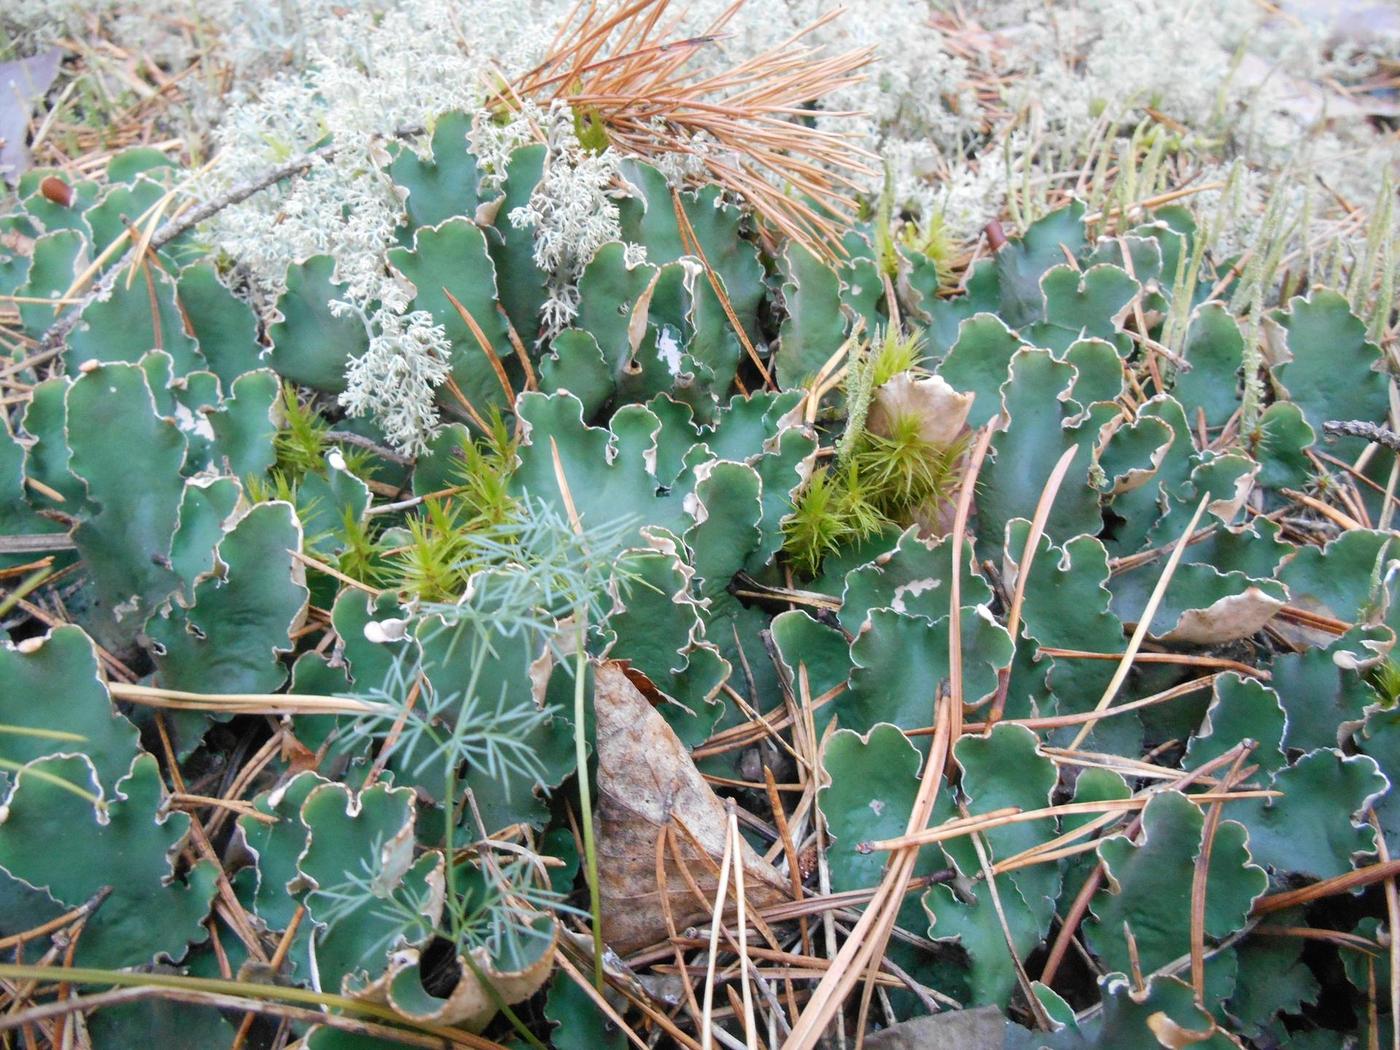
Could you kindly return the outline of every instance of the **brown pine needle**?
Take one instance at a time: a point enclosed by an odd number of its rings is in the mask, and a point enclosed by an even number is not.
[[[616,1027],[625,1034],[632,1043],[640,1050],[647,1050],[647,1045],[613,1008],[605,996],[596,989],[593,985],[571,962],[562,949],[555,948],[555,960],[564,972],[593,1002]]]
[[[280,939],[274,954],[268,965],[271,973],[275,975],[281,970],[294,940],[298,928],[306,913],[305,903],[298,905]],[[229,1050],[241,1050],[257,1014],[249,1012],[244,1017]]]
[[[1106,873],[1106,866],[1100,860],[1083,884],[1067,912],[1045,962],[1040,979],[1042,984],[1051,985],[1080,923],[1088,911],[1090,901],[1098,890]],[[1203,780],[1215,770],[1234,762],[1238,754],[1249,749],[1241,744],[1178,778],[1170,786],[1178,791]],[[1137,817],[1125,830],[1123,835],[1131,840],[1141,831],[1141,817]]]
[[[795,1023],[784,1050],[812,1050],[824,1036],[826,1028],[875,957],[882,956],[912,878],[917,848],[895,851],[869,903]],[[957,620],[958,596],[955,590],[950,600],[953,623],[950,629],[950,691],[937,707],[936,728],[906,832],[915,833],[926,827],[944,778],[944,770],[950,757],[955,721],[960,715],[962,701],[961,664],[961,638]],[[999,419],[985,427],[969,459],[951,535],[953,558],[960,558],[976,479]],[[959,573],[952,574],[956,585]]]
[[[555,438],[551,434],[550,445],[554,473],[572,530],[580,536],[583,531],[583,526],[570,489]]]
[[[948,822],[938,827],[889,839],[857,844],[857,850],[863,853],[901,849],[913,846],[919,847],[975,833],[982,834],[1006,825],[1073,815],[1114,813],[1144,808],[1150,795],[1140,795],[1132,798],[1073,803],[1027,811],[1012,811],[1000,810]],[[1281,792],[1263,789],[1224,793],[1210,792],[1185,797],[1198,804],[1216,805],[1226,801],[1281,797]]]
[[[1121,661],[1103,694],[1094,709],[1094,714],[1099,715],[1110,705],[1128,675],[1134,659],[1145,639],[1154,616],[1187,545],[1208,502],[1209,496],[1203,496],[1181,538],[1175,546],[1150,596]],[[1069,746],[1071,750],[1077,749],[1092,730],[1097,718],[1084,724]]]
[[[1214,840],[1221,816],[1223,798],[1210,804],[1202,831],[1202,844],[1194,865],[1191,895],[1190,947],[1191,981],[1197,1004],[1205,1009],[1205,928],[1207,897],[1207,883]],[[1241,749],[1223,780],[1227,788],[1238,780],[1241,766],[1250,752]]]
[[[467,325],[497,378],[508,404],[513,405],[515,400],[515,392],[500,359],[478,323],[468,310],[444,285],[441,291]]]
[[[835,8],[778,45],[728,69],[702,76],[692,61],[720,37],[745,0],[736,0],[699,35],[681,35],[684,10],[671,15],[671,0],[635,0],[608,14],[592,3],[577,6],[557,35],[547,58],[496,95],[493,104],[518,109],[522,99],[567,100],[574,111],[604,129],[611,144],[623,152],[657,162],[668,157],[686,159],[747,204],[778,231],[828,261],[844,253],[840,237],[856,216],[856,203],[850,194],[874,176],[873,156],[848,137],[802,124],[816,102],[863,79],[859,71],[874,58],[869,47],[827,56],[803,40],[841,12]],[[843,117],[856,115],[833,109],[822,116]]]
[[[468,417],[483,433],[490,434],[492,429],[489,424],[471,403],[453,377],[449,375],[443,383],[443,387],[448,390]]]
[[[1338,876],[1295,890],[1286,891],[1266,896],[1255,902],[1251,914],[1257,917],[1303,904],[1325,897],[1347,893],[1384,880],[1400,877],[1400,859],[1394,859],[1355,869]]]
[[[1255,677],[1268,681],[1272,676],[1268,670],[1225,658],[1205,656],[1194,654],[1139,652],[1133,656],[1133,663],[1152,663],[1215,668],[1232,671],[1248,677]],[[1108,660],[1121,661],[1125,653],[1103,653],[1054,647],[1041,647],[1037,650],[1040,655],[1067,659]]]
[[[1049,475],[1037,504],[1017,571],[1017,579],[1007,618],[1007,630],[1013,649],[1017,643],[1021,613],[1030,572],[1056,496],[1070,465],[1078,451],[1078,446],[1071,446],[1063,454]],[[986,722],[987,732],[1002,718],[1009,689],[1010,665],[998,673],[998,685],[993,705]]]
[[[776,389],[776,384],[737,316],[721,279],[709,263],[683,205],[679,191],[672,189],[673,204],[684,247],[699,259],[711,287],[733,329],[749,357],[759,372],[767,386]]]

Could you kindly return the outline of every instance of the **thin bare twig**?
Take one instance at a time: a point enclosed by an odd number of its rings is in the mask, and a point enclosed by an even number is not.
[[[1400,451],[1400,434],[1383,425],[1360,420],[1349,421],[1326,421],[1323,425],[1324,432],[1331,436],[1351,436],[1380,445],[1393,451]]]

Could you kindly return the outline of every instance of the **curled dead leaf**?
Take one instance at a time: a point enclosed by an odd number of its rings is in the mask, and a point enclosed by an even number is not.
[[[389,1007],[402,1016],[423,1023],[455,1025],[477,1033],[484,1029],[498,1013],[500,1004],[512,1005],[530,997],[542,987],[552,973],[559,934],[557,923],[541,912],[522,939],[531,945],[532,959],[515,970],[499,965],[485,946],[472,948],[470,962],[460,955],[426,964],[422,946],[405,946],[391,952],[385,972],[359,988],[345,985],[336,990],[355,999]],[[381,870],[376,879],[385,889],[398,883],[412,858],[413,825],[407,825],[402,833],[381,850]],[[426,877],[429,894],[422,907],[422,916],[432,924],[440,922],[446,889],[440,854],[438,866]],[[425,988],[427,969],[433,969],[436,984],[438,970],[445,966],[454,969],[450,989],[439,995]]]
[[[606,661],[596,667],[594,701],[597,731],[598,836],[599,874],[603,938],[616,951],[624,954],[666,938],[667,926],[657,875],[657,841],[670,826],[675,854],[665,856],[665,903],[678,930],[710,916],[717,885],[716,871],[725,852],[727,832],[725,807],[698,772],[684,745],[617,662]],[[745,843],[741,856],[748,907],[760,908],[788,899],[785,879]],[[704,899],[698,899],[680,868],[684,864]]]
[[[867,425],[872,432],[884,436],[892,436],[895,420],[913,416],[920,421],[919,435],[925,441],[940,446],[949,444],[960,435],[965,426],[975,395],[957,391],[939,375],[916,378],[909,372],[902,372],[881,385],[876,391],[869,411]]]
[[[1199,645],[1214,645],[1252,636],[1274,617],[1285,602],[1252,585],[1242,593],[1221,598],[1205,609],[1194,609],[1184,612],[1175,627],[1160,639],[1167,642]]]
[[[1150,1015],[1147,1020],[1147,1026],[1153,1033],[1159,1046],[1173,1050],[1183,1050],[1187,1047],[1204,1042],[1215,1034],[1214,1027],[1201,1031],[1195,1031],[1188,1029],[1174,1021],[1165,1012],[1159,1011]]]
[[[553,970],[558,927],[551,934],[548,947],[543,949],[535,961],[519,970],[505,971],[495,969],[485,948],[475,948],[470,955],[481,977],[462,958],[458,959],[459,979],[447,997],[441,999],[427,994],[423,988],[418,966],[420,955],[418,949],[408,949],[398,956],[381,984],[383,1001],[398,1013],[421,1023],[457,1025],[474,1032],[483,1030],[499,1010],[492,989],[501,1002],[511,1005],[529,998],[547,982]],[[491,990],[486,987],[482,977],[490,982]]]

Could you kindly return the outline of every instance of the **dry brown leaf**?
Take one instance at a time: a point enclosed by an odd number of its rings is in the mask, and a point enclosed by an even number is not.
[[[1252,636],[1271,620],[1285,603],[1256,587],[1250,586],[1242,593],[1221,598],[1207,608],[1188,610],[1182,614],[1176,626],[1161,638],[1164,642],[1199,645],[1216,645]]]
[[[376,984],[373,1000],[390,1006],[399,1013],[420,1022],[459,1026],[474,1032],[481,1032],[499,1012],[498,1000],[509,1005],[527,1000],[546,983],[553,971],[554,953],[558,931],[556,926],[549,948],[542,951],[534,963],[518,971],[497,970],[492,964],[489,951],[481,947],[472,950],[471,955],[476,967],[491,985],[489,990],[481,978],[459,957],[459,979],[447,999],[438,999],[424,994],[416,973],[412,982],[396,982],[399,973],[420,964],[419,949],[407,949],[397,954],[384,978]]]
[[[356,1000],[389,1006],[402,1016],[423,1023],[455,1025],[476,1033],[484,1030],[500,1010],[501,1004],[513,1005],[531,997],[546,983],[552,973],[559,934],[558,923],[543,924],[543,915],[533,924],[542,943],[534,960],[517,971],[498,966],[485,945],[470,949],[470,962],[460,954],[457,958],[457,979],[444,998],[426,990],[423,981],[423,950],[419,947],[402,947],[391,952],[386,970],[363,988],[339,990]],[[413,862],[413,825],[409,823],[389,845],[381,850],[381,874],[395,885]],[[437,867],[426,876],[429,893],[420,910],[429,923],[440,923],[446,891],[442,859],[439,853]]]
[[[1173,1050],[1183,1050],[1187,1047],[1204,1042],[1212,1037],[1216,1032],[1215,1026],[1202,1031],[1195,1031],[1188,1029],[1174,1021],[1162,1011],[1156,1011],[1147,1018],[1147,1026],[1153,1033],[1159,1046]]]
[[[683,824],[709,856],[708,862],[678,825],[674,837],[678,854],[709,903],[698,902],[674,860],[667,856],[666,895],[677,930],[709,917],[717,886],[715,871],[724,853],[727,832],[725,806],[702,778],[681,741],[631,681],[623,665],[608,660],[596,667],[594,699],[597,731],[598,837],[599,873],[603,939],[622,955],[666,938],[667,931],[656,875],[656,843],[668,823]],[[745,843],[742,857],[747,903],[753,909],[789,899],[784,878]]]
[[[975,394],[958,392],[940,376],[916,378],[908,372],[901,372],[877,388],[870,407],[867,426],[874,433],[889,437],[893,433],[894,419],[914,416],[920,420],[920,437],[928,443],[941,446],[949,444],[962,434]]]

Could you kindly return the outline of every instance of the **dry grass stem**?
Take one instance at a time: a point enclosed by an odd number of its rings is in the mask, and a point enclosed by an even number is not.
[[[392,706],[349,698],[304,694],[204,694],[110,681],[106,686],[113,698],[144,706],[175,710],[211,711],[227,714],[303,715],[316,714],[393,716],[397,711]]]
[[[1007,825],[1073,815],[1111,813],[1141,809],[1150,800],[1145,795],[1131,798],[1065,804],[1029,811],[993,811],[988,814],[968,817],[912,834],[858,844],[859,852],[886,851],[926,845],[972,834],[980,834]],[[1223,793],[1205,793],[1185,796],[1196,804],[1216,806],[1225,801],[1281,797],[1281,792],[1265,789]]]

